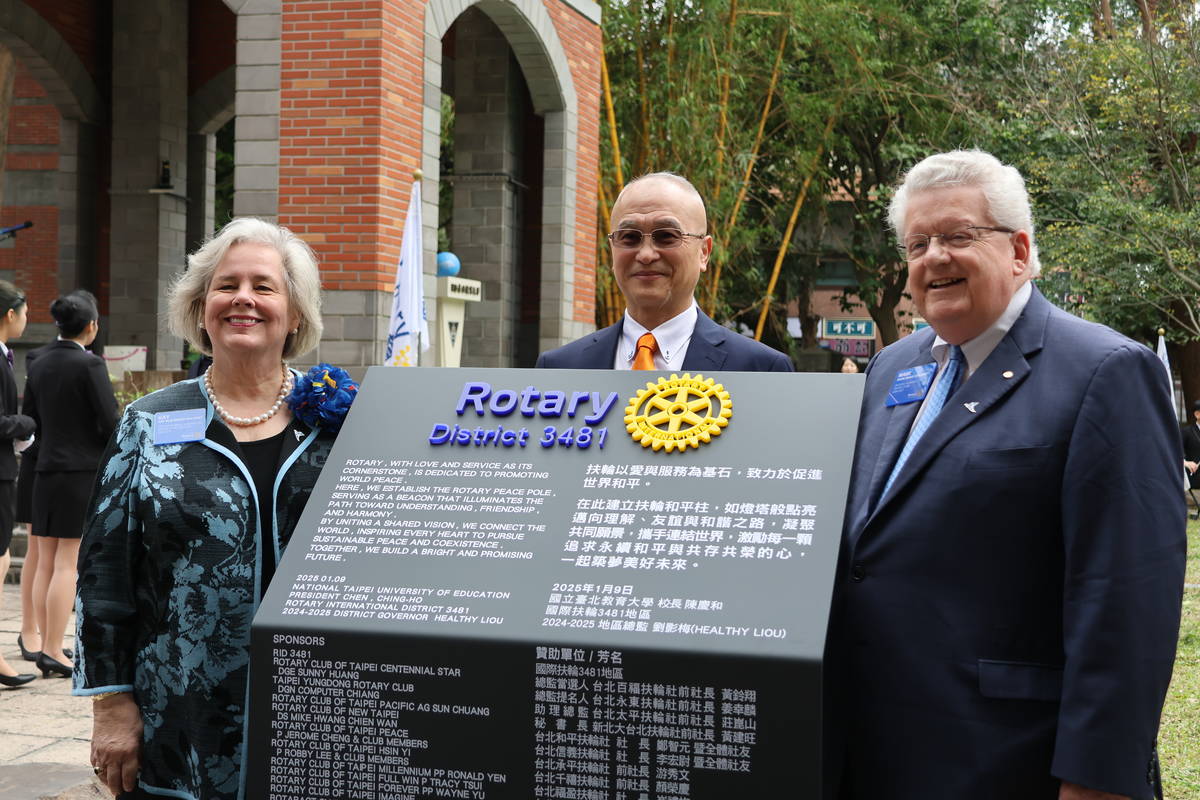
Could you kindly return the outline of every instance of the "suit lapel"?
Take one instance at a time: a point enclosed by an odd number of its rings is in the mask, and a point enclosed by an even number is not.
[[[873,512],[888,477],[908,436],[921,403],[915,402],[908,404],[893,406],[888,413],[887,425],[881,445],[876,458],[868,495],[869,507]],[[930,337],[929,343],[923,346],[911,362],[900,368],[901,370],[929,363],[933,360],[931,349],[933,339]]]
[[[579,362],[573,367],[583,369],[612,369],[615,363],[623,323],[619,321],[613,325],[591,334],[590,342],[584,347],[580,354]]]
[[[728,331],[716,323],[701,311],[698,316],[682,367],[685,371],[721,370],[729,354],[723,347]]]
[[[971,425],[991,412],[1003,398],[1023,382],[1033,369],[1025,357],[1041,349],[1050,306],[1035,288],[1022,315],[979,368],[955,393],[915,447],[888,494],[881,498],[869,516],[868,522],[897,497],[904,489],[936,456],[951,441]],[[896,461],[894,454],[883,471],[885,477]],[[876,479],[880,470],[877,464]],[[888,437],[894,433],[889,429]]]

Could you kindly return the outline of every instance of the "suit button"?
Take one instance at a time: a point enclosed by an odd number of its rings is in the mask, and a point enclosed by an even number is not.
[[[863,581],[867,574],[865,566],[861,563],[855,563],[851,570],[851,577],[854,582],[859,582]]]

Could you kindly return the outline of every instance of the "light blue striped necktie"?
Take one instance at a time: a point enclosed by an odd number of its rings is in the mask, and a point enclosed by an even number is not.
[[[948,397],[952,394],[964,365],[964,354],[959,346],[950,345],[949,357],[941,378],[934,388],[918,421],[911,431],[891,473],[880,497],[884,497],[897,478],[916,445],[943,408]]]

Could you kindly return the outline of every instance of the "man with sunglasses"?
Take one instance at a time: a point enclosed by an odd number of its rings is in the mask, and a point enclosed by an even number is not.
[[[1158,786],[1155,741],[1178,636],[1186,544],[1183,496],[1179,489],[1180,448],[1166,374],[1151,350],[1100,325],[1086,322],[1052,306],[1030,282],[1040,270],[1028,198],[1020,173],[979,150],[931,155],[910,170],[891,202],[890,218],[909,268],[908,290],[930,326],[884,349],[869,364],[825,658],[827,780],[836,798],[1083,800],[1154,797]]]
[[[721,326],[698,309],[693,293],[713,247],[712,237],[708,235],[704,202],[695,188],[684,177],[661,171],[632,180],[619,195],[611,211],[613,230],[608,237],[611,248],[614,276],[628,306],[622,321],[540,356],[535,366],[550,368],[616,369],[651,369],[661,371],[793,371],[790,359],[782,353]]]

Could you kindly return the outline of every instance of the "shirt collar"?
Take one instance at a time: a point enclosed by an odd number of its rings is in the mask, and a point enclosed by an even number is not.
[[[9,348],[4,342],[0,341],[0,355],[6,358],[9,351]]]
[[[87,348],[72,339],[67,339],[60,335],[55,339],[58,341],[64,341],[69,342],[78,346],[82,350],[86,351]]]
[[[1032,294],[1032,283],[1028,279],[1013,295],[1006,309],[990,327],[973,339],[962,344],[961,348],[967,363],[967,376],[971,375],[987,358],[1019,318]],[[950,344],[940,337],[936,335],[931,353],[940,366],[945,362]]]
[[[653,333],[659,351],[665,361],[670,362],[673,356],[689,344],[698,316],[698,307],[694,300],[692,304],[683,312],[663,323],[654,329],[649,331],[632,317],[627,308],[623,319],[621,342],[619,351],[622,359],[631,363],[636,353],[637,341],[645,332]]]

